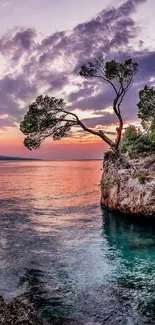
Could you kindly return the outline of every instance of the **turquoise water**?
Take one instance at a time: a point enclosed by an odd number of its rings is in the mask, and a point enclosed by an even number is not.
[[[100,181],[102,165],[100,161],[76,161],[72,162],[0,162],[0,293],[8,302],[12,297],[17,296],[24,300],[31,302],[44,320],[57,324],[58,319],[62,325],[67,320],[75,324],[87,324],[132,325],[155,324],[155,225],[139,220],[135,220],[113,213],[108,213],[100,208],[100,189],[98,185]]]

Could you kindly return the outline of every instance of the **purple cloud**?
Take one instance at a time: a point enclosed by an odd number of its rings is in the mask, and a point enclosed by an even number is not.
[[[64,96],[70,109],[78,108],[82,110],[95,110],[103,109],[110,105],[113,97],[113,92],[108,85],[102,83],[98,80],[85,81],[78,76],[78,72],[80,65],[97,55],[105,54],[107,60],[113,58],[120,60],[131,57],[140,64],[140,71],[137,77],[136,82],[129,95],[124,102],[124,116],[127,120],[136,115],[136,104],[139,87],[148,82],[149,78],[155,74],[152,64],[155,57],[155,52],[146,52],[142,54],[133,50],[132,43],[137,36],[139,30],[131,16],[135,11],[138,5],[148,0],[127,0],[117,8],[112,8],[102,11],[94,18],[87,22],[77,25],[73,30],[57,32],[39,41],[35,30],[30,28],[25,29],[22,27],[9,32],[0,38],[0,53],[6,60],[11,70],[6,73],[0,81],[0,93],[1,97],[0,108],[0,114],[8,114],[8,123],[6,119],[6,125],[12,121],[13,126],[15,122],[19,122],[25,112],[27,104],[33,100],[38,95],[47,93],[50,95]],[[100,124],[116,122],[113,114],[105,113],[104,118],[94,118],[85,122],[92,126]],[[21,100],[23,103],[23,110],[19,103]],[[65,90],[67,85],[70,90]],[[139,45],[143,45],[141,39]]]
[[[30,51],[34,45],[35,43],[35,41],[36,33],[34,29],[25,29],[25,31],[22,27],[20,30],[16,30],[13,32],[9,32],[0,38],[0,53],[5,56],[10,56],[10,59],[14,61],[18,61],[24,53]]]

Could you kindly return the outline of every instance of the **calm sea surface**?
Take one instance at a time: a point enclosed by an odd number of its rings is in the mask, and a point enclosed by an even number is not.
[[[53,321],[55,325],[60,318],[62,325],[64,319],[72,320],[78,323],[83,320],[85,324],[133,325],[155,324],[155,226],[140,224],[115,214],[108,214],[100,208],[100,189],[98,185],[100,181],[102,161],[78,161],[76,162],[0,162],[0,293],[8,301],[13,297],[18,296],[33,303],[35,307],[45,321]]]

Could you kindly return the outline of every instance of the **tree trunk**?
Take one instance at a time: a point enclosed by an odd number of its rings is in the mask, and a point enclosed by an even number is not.
[[[119,146],[119,145],[121,138],[123,127],[123,121],[121,116],[119,114],[119,123],[120,121],[119,126],[116,130],[117,132],[117,137],[115,143],[115,149],[118,150]]]

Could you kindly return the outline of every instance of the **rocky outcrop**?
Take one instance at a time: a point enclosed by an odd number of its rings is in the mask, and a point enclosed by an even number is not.
[[[113,210],[117,210],[123,213],[138,214],[149,216],[155,216],[155,156],[151,156],[146,158],[141,159],[129,160],[123,156],[117,156],[110,151],[105,154],[103,165],[103,173],[101,181],[101,204]]]
[[[4,301],[2,296],[0,296],[0,325],[87,325],[88,323],[84,321],[78,321],[70,319],[59,318],[54,320],[53,322],[47,323],[42,322],[37,315],[32,305],[28,304],[17,298],[13,298],[13,299],[10,303],[6,304]],[[89,325],[91,325],[90,323],[89,321]]]
[[[20,299],[15,298],[8,304],[5,303],[2,297],[0,297],[0,324],[3,325],[43,325],[43,324],[36,314],[32,306],[30,306],[26,304],[19,300]]]

